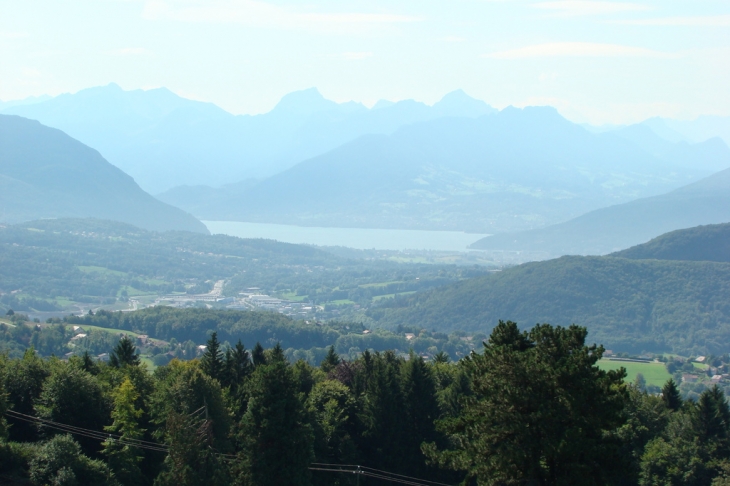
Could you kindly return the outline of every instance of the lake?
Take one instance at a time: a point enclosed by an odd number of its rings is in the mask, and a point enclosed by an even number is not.
[[[341,246],[359,249],[394,250],[466,251],[468,245],[488,235],[448,231],[403,230],[351,228],[307,227],[287,225],[223,221],[203,221],[211,233],[247,238],[261,238],[278,240],[282,242],[323,246]]]

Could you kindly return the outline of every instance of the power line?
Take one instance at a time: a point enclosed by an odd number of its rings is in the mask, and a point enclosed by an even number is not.
[[[333,472],[352,474],[356,474],[397,483],[415,486],[450,486],[446,484],[412,477],[371,468],[365,466],[353,465],[346,465],[319,463],[313,463],[309,469],[314,471]]]

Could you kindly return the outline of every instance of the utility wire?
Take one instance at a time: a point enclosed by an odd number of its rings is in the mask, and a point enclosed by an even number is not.
[[[150,446],[159,448],[166,446],[153,442],[137,439],[123,438],[121,435],[107,432],[102,432],[83,428],[60,423],[50,420],[32,416],[9,410],[7,412],[10,417],[31,422],[39,422],[47,426],[52,426],[55,428],[62,428],[70,432],[78,431],[80,433],[96,435],[104,439],[113,439],[121,441],[125,441],[137,446]]]
[[[412,477],[371,468],[365,466],[353,465],[344,465],[320,463],[312,463],[310,470],[356,474],[385,480],[397,483],[415,486],[450,486],[446,484]]]

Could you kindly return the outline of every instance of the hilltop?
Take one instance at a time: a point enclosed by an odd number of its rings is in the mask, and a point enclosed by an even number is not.
[[[635,246],[611,255],[613,256],[634,259],[649,259],[672,260],[730,262],[730,223],[722,224],[708,225],[674,231],[655,238],[644,244]]]

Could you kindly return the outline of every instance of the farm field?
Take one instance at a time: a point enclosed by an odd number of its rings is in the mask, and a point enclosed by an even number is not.
[[[645,378],[647,385],[654,385],[662,387],[671,376],[662,362],[648,362],[644,363],[638,362],[614,361],[603,359],[598,362],[598,366],[602,369],[607,370],[614,370],[624,366],[627,372],[626,382],[630,382],[634,381],[638,373],[641,373]]]

